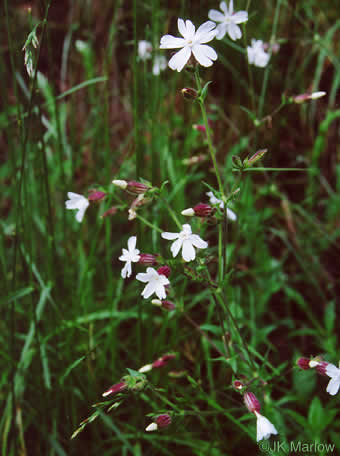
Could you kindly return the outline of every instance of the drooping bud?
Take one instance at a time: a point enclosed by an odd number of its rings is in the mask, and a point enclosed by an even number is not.
[[[147,432],[154,431],[159,429],[168,427],[171,423],[172,420],[171,419],[170,415],[166,414],[161,414],[163,415],[159,415],[155,420],[155,421],[148,425],[146,429],[145,429]]]
[[[89,193],[88,200],[91,201],[99,201],[105,198],[106,194],[105,192],[94,190],[90,190],[90,195]]]
[[[244,402],[249,412],[254,413],[256,412],[259,413],[261,408],[260,402],[259,402],[254,393],[250,392],[246,392],[244,395]]]
[[[198,93],[195,89],[191,88],[183,88],[181,91],[182,94],[184,98],[189,100],[193,100],[197,98],[198,98]]]
[[[119,393],[127,388],[127,384],[123,381],[113,385],[101,395],[104,397],[105,397],[111,394]]]
[[[168,300],[164,300],[154,299],[151,302],[152,304],[157,306],[162,307],[165,309],[170,310],[174,310],[175,308],[175,304],[172,302]]]
[[[157,273],[160,275],[163,275],[168,278],[170,276],[171,272],[171,270],[169,266],[165,265],[166,266],[163,266],[157,269]]]
[[[140,256],[139,263],[142,264],[149,265],[153,265],[157,264],[158,260],[157,259],[158,255],[148,254],[141,253]]]
[[[130,192],[137,195],[142,194],[144,194],[150,187],[143,183],[135,181],[130,181],[127,183],[127,187],[126,189]]]

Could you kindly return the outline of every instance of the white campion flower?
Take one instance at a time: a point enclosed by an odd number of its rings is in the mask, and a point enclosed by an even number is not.
[[[211,66],[218,56],[213,48],[204,44],[214,39],[216,34],[215,23],[211,21],[204,22],[195,33],[195,27],[191,21],[179,18],[177,23],[178,25],[178,29],[183,38],[175,37],[171,35],[166,35],[161,38],[160,45],[160,49],[172,49],[183,48],[171,58],[168,64],[171,69],[176,70],[180,72],[188,61],[192,53],[199,64],[205,67]]]
[[[161,71],[165,70],[167,66],[167,60],[165,56],[158,56],[158,55],[154,57],[154,58],[152,71],[153,75],[157,76],[159,75]]]
[[[329,363],[326,367],[325,371],[326,375],[330,377],[331,379],[328,384],[327,387],[326,391],[332,396],[337,394],[339,390],[340,386],[340,369],[338,368],[334,365]]]
[[[209,197],[211,205],[219,205],[220,209],[224,209],[224,202],[221,200],[215,197],[215,196],[212,191],[210,191],[205,194]],[[233,221],[235,221],[237,220],[237,216],[236,215],[231,209],[227,208],[227,218]]]
[[[278,432],[273,424],[265,417],[255,410],[254,413],[257,419],[257,442],[261,441],[263,439],[268,439],[272,434],[277,436]]]
[[[200,238],[197,234],[192,234],[191,225],[187,224],[182,225],[183,230],[178,233],[163,232],[161,235],[163,239],[171,240],[175,240],[172,244],[170,249],[174,258],[176,256],[182,248],[182,258],[187,262],[194,260],[196,256],[195,247],[199,249],[204,249],[208,247],[208,243]]]
[[[123,253],[119,258],[120,261],[126,262],[126,263],[121,272],[121,277],[125,279],[126,277],[130,277],[132,273],[132,262],[138,262],[140,258],[140,254],[139,256],[140,251],[136,248],[136,236],[133,236],[128,239],[128,250],[124,248],[122,250]]]
[[[70,192],[68,192],[67,195],[69,199],[65,203],[66,208],[72,210],[77,209],[78,211],[76,215],[76,219],[79,223],[82,222],[85,212],[89,205],[89,202],[87,198],[82,195],[76,193]]]
[[[270,54],[264,51],[263,42],[262,40],[258,40],[252,39],[251,42],[251,46],[247,46],[247,51],[248,63],[253,64],[258,67],[263,67],[267,66],[268,63],[270,58]]]
[[[226,2],[222,1],[220,4],[220,9],[224,12],[222,13],[214,9],[210,10],[208,16],[210,20],[221,23],[216,26],[217,33],[215,37],[219,40],[223,39],[227,32],[232,40],[240,39],[242,35],[241,28],[236,24],[239,24],[248,21],[248,15],[247,11],[234,12],[233,1],[234,0],[230,0],[229,9],[228,8]]]
[[[171,284],[166,276],[162,274],[158,274],[158,273],[154,268],[148,267],[145,273],[137,273],[136,279],[144,283],[147,283],[141,294],[146,299],[150,297],[154,292],[159,299],[165,299],[166,295],[165,286]]]
[[[138,43],[138,54],[139,58],[143,61],[147,60],[151,58],[152,48],[152,44],[148,41],[144,40],[140,40]]]

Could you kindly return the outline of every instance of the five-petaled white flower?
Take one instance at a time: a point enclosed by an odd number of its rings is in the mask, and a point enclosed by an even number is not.
[[[330,363],[326,366],[325,372],[331,379],[328,384],[327,387],[326,391],[331,395],[335,395],[338,393],[340,386],[340,369],[338,368],[334,365]]]
[[[76,193],[70,192],[68,192],[67,195],[69,199],[65,203],[67,209],[77,209],[78,211],[76,215],[76,219],[79,223],[82,222],[85,212],[89,205],[89,202],[87,198],[82,195]]]
[[[138,262],[140,258],[140,254],[139,256],[140,251],[134,247],[136,247],[136,236],[133,236],[128,239],[128,249],[127,251],[124,247],[122,250],[123,254],[119,257],[119,260],[127,263],[125,265],[121,272],[122,279],[123,278],[130,277],[132,272],[131,262]]]
[[[226,2],[222,1],[220,4],[220,9],[224,12],[222,13],[214,9],[209,11],[209,19],[216,22],[221,22],[217,26],[216,30],[217,30],[216,38],[220,40],[228,33],[229,37],[233,40],[241,38],[242,34],[240,27],[236,24],[239,24],[248,21],[248,13],[245,11],[234,12],[233,5],[233,0],[230,0],[229,7],[229,11]]]
[[[219,205],[220,209],[224,209],[224,202],[221,200],[215,197],[215,196],[212,191],[208,192],[205,194],[209,197],[211,205]],[[227,218],[233,221],[235,221],[237,220],[237,216],[236,215],[231,209],[227,208]]]
[[[182,247],[182,258],[187,262],[194,260],[196,256],[195,247],[199,249],[203,249],[208,247],[208,243],[200,238],[197,234],[192,234],[191,225],[187,224],[182,225],[183,230],[179,233],[162,232],[161,237],[168,240],[175,240],[171,246],[171,251],[174,257],[176,257]]]
[[[161,38],[160,45],[160,49],[172,49],[183,48],[171,58],[168,64],[171,69],[176,70],[180,72],[188,61],[192,53],[199,64],[205,67],[211,66],[218,56],[213,48],[204,44],[211,41],[216,35],[215,23],[211,21],[204,22],[195,33],[195,27],[189,19],[185,21],[179,18],[177,23],[178,25],[178,29],[183,38],[175,37],[171,35],[166,35]]]
[[[150,297],[154,292],[159,299],[165,299],[166,295],[165,286],[171,284],[166,276],[162,274],[158,274],[158,273],[154,268],[148,267],[145,273],[137,273],[136,279],[142,282],[147,284],[142,292],[142,296],[146,299]]]
[[[138,43],[138,55],[141,60],[144,61],[151,58],[152,48],[152,44],[149,42],[145,40],[140,40]]]
[[[264,47],[263,42],[262,40],[258,40],[252,39],[251,42],[251,46],[247,46],[247,54],[248,60],[250,64],[253,64],[258,67],[263,67],[267,66],[268,63],[270,58],[270,54],[264,51]]]
[[[263,439],[268,439],[272,434],[277,436],[278,432],[273,424],[265,417],[255,410],[254,413],[257,419],[257,442],[258,442]]]

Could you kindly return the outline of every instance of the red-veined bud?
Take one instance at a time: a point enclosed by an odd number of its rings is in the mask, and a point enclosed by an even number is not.
[[[145,430],[148,432],[153,431],[155,431],[161,428],[165,428],[169,426],[170,425],[172,420],[171,419],[170,415],[166,414],[161,414],[163,415],[159,415],[151,424],[149,424]]]
[[[88,200],[91,201],[99,201],[105,198],[106,194],[105,192],[94,190],[90,190],[90,195],[89,193]]]
[[[111,208],[104,212],[101,216],[102,218],[106,218],[105,217],[113,215],[117,213],[117,208],[115,207],[111,207]]]
[[[126,383],[123,381],[113,385],[101,395],[105,397],[108,396],[108,395],[118,393],[126,389],[127,387]]]
[[[256,412],[259,413],[261,408],[260,402],[259,402],[254,393],[250,392],[246,392],[244,395],[244,402],[249,412],[254,413]]]
[[[310,359],[303,357],[302,357],[298,359],[297,362],[298,367],[304,370],[307,370],[311,368],[310,363]]]
[[[243,383],[241,381],[237,380],[236,379],[233,383],[234,388],[240,390],[244,387]]]
[[[159,275],[163,275],[167,277],[168,278],[170,276],[171,272],[171,270],[169,266],[165,265],[166,266],[162,266],[156,270]]]
[[[181,91],[182,94],[185,99],[192,100],[196,99],[198,97],[198,93],[195,89],[191,88],[183,88]]]
[[[140,256],[139,263],[142,264],[149,265],[153,265],[157,264],[157,259],[158,255],[148,254],[141,253]]]

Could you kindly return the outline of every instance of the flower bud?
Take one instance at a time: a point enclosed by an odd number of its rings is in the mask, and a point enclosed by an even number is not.
[[[316,369],[318,373],[322,375],[327,376],[326,370],[329,363],[322,361],[323,362],[319,362],[316,366]]]
[[[200,203],[193,207],[195,215],[201,217],[209,217],[212,213],[214,210],[210,205],[202,203]]]
[[[161,304],[164,309],[170,310],[174,310],[175,308],[175,304],[172,302],[168,300],[163,300]]]
[[[164,355],[152,363],[152,368],[159,368],[164,366],[171,360],[177,357],[176,356],[175,354],[167,354],[165,355]]]
[[[297,364],[301,369],[306,370],[310,369],[311,368],[310,363],[311,360],[307,358],[302,357],[297,360]]]
[[[236,379],[233,383],[234,388],[240,390],[244,387],[243,383],[241,381],[237,380]]]
[[[152,364],[148,364],[143,366],[139,369],[138,368],[138,372],[143,373],[148,372],[152,370],[153,366]]]
[[[205,125],[201,125],[195,124],[193,126],[193,130],[194,128],[197,132],[198,131],[205,133],[206,132],[206,128]]]
[[[249,411],[249,412],[254,413],[256,412],[259,413],[261,408],[260,403],[256,397],[252,392],[246,392],[244,395],[244,401],[246,406]]]
[[[301,104],[307,101],[320,98],[326,95],[326,92],[322,91],[317,91],[319,92],[307,93],[302,94],[292,97],[292,101],[297,104]]]
[[[135,181],[129,181],[127,184],[127,190],[131,192],[132,193],[139,195],[140,194],[144,194],[150,187],[143,183]]]
[[[140,256],[139,263],[142,264],[149,265],[153,265],[157,264],[157,259],[158,255],[149,254],[145,254],[141,253]]]
[[[197,98],[198,98],[198,93],[195,89],[191,88],[183,88],[181,91],[182,94],[184,98],[189,100],[193,100]]]
[[[127,386],[125,382],[123,381],[113,385],[101,395],[104,397],[105,397],[111,394],[119,393],[120,392],[127,388]]]
[[[262,149],[260,150],[259,150],[253,155],[248,159],[247,163],[248,167],[249,165],[251,166],[261,159],[266,154],[268,149]]]
[[[189,208],[184,210],[180,213],[185,216],[189,216],[190,217],[195,215],[195,212],[193,208]]]
[[[157,273],[160,275],[163,275],[168,278],[170,276],[171,272],[171,270],[169,266],[165,265],[166,266],[163,266],[157,269]]]
[[[235,155],[232,156],[232,161],[234,166],[239,169],[243,169],[243,163],[240,157]]]
[[[102,214],[101,217],[104,218],[108,216],[110,216],[116,214],[117,210],[117,208],[113,206]]]
[[[90,195],[89,193],[88,200],[91,201],[99,201],[105,198],[106,194],[105,192],[94,190],[90,190]]]
[[[164,428],[168,427],[171,423],[172,420],[171,419],[170,415],[166,414],[161,414],[163,415],[159,415],[155,420],[155,421],[148,425],[146,429],[144,429],[148,432],[157,430],[160,428]]]
[[[112,183],[113,184],[116,186],[117,186],[122,189],[126,189],[128,184],[127,181],[123,180],[113,180]]]

